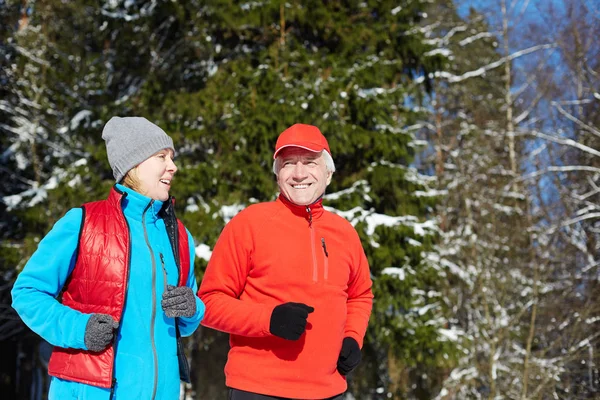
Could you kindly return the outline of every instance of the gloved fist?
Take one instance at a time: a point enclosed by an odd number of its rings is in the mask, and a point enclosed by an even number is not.
[[[359,346],[356,340],[350,337],[346,337],[343,341],[337,364],[337,369],[341,375],[345,376],[357,367],[361,360],[361,351]]]
[[[196,297],[190,287],[184,286],[177,286],[167,285],[167,291],[163,293],[161,305],[166,315],[171,318],[178,317],[190,317],[194,315],[196,311]]]
[[[308,314],[313,312],[314,308],[302,303],[296,303],[288,302],[275,307],[272,313],[270,321],[270,333],[276,336],[289,340],[298,340],[305,330],[307,323]]]
[[[88,350],[96,352],[99,352],[105,349],[111,342],[114,336],[114,330],[118,328],[119,324],[109,315],[103,314],[92,314],[86,325],[84,338],[84,342]]]

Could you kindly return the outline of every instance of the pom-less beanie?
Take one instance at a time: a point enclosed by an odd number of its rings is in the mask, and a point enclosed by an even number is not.
[[[174,151],[173,141],[161,128],[146,119],[142,117],[113,117],[106,124],[102,133],[102,137],[105,141],[106,145],[108,160],[113,172],[114,177],[117,182],[121,181],[128,171],[159,151],[165,149],[170,149]]]

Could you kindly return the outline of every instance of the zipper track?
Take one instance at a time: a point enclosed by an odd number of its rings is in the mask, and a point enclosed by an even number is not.
[[[315,241],[315,232],[312,223],[313,216],[312,215],[312,211],[310,207],[306,205],[306,210],[308,214],[309,220],[310,240],[311,244],[311,248],[313,267],[313,274],[312,278],[314,283],[318,282],[318,267],[316,254]]]
[[[150,335],[154,364],[154,372],[153,389],[151,399],[155,399],[157,390],[158,376],[158,358],[154,334],[155,327],[156,305],[156,260],[151,246],[149,240],[145,222],[147,212],[154,202],[152,199],[145,209],[142,216],[142,222],[144,233],[144,237],[150,253],[152,264],[152,277],[151,281],[152,287],[152,308],[150,326]]]
[[[314,230],[311,225],[310,230],[311,248],[312,252],[313,268],[313,282],[318,282],[318,267],[316,254],[315,241],[315,235]]]

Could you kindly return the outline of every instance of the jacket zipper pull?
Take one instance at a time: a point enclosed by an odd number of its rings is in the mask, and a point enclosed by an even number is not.
[[[162,270],[163,268],[164,287],[164,290],[166,293],[167,289],[167,272],[165,267],[164,256],[162,253],[159,253],[159,257],[161,262]]]
[[[326,246],[325,239],[323,238],[321,238],[321,241],[324,252],[326,257],[328,257],[328,252]]]
[[[306,206],[306,210],[308,214],[309,218],[309,227],[312,227],[312,215],[311,208],[308,206]]]

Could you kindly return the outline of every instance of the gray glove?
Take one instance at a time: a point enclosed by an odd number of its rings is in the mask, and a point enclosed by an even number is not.
[[[84,338],[84,342],[88,350],[96,352],[99,352],[105,349],[111,342],[114,336],[114,330],[118,328],[119,324],[109,315],[103,314],[92,314],[86,326]]]
[[[178,317],[190,317],[194,315],[196,311],[196,297],[190,287],[184,286],[177,286],[167,285],[167,291],[163,293],[161,304],[166,315],[171,318]]]

